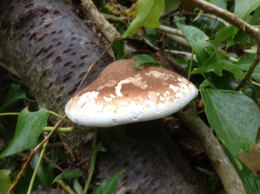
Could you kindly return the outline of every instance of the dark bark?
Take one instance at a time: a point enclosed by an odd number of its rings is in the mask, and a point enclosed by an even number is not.
[[[89,65],[95,61],[101,54],[104,50],[104,42],[101,42],[93,26],[85,26],[81,21],[74,13],[71,8],[60,0],[2,0],[0,6],[0,47],[3,52],[3,57],[6,64],[15,68],[24,83],[31,91],[40,105],[49,109],[64,114],[64,106],[68,99],[72,96],[84,74],[87,72]],[[102,132],[101,138],[108,152],[99,154],[97,168],[95,175],[95,179],[96,183],[112,176],[123,168],[127,171],[120,177],[118,191],[122,193],[129,191],[132,193],[207,193],[202,180],[189,164],[176,147],[168,135],[165,133],[156,120],[153,124],[149,123],[138,124],[126,126],[126,136],[128,141],[123,145],[112,135],[112,131]],[[87,172],[88,162],[90,151],[89,134],[81,135],[68,134],[61,135],[63,142],[69,146],[79,166]],[[91,73],[88,77],[85,85],[91,83],[108,63],[112,61],[111,57],[105,56],[97,63]]]

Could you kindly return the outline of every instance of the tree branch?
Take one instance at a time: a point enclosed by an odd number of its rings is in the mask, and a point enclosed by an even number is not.
[[[188,0],[190,3],[208,13],[213,14],[223,19],[236,27],[244,32],[248,33],[258,40],[259,40],[260,37],[258,37],[259,29],[245,22],[237,16],[234,14],[228,11],[218,7],[212,4],[205,1],[199,0]]]
[[[225,154],[221,146],[212,131],[200,118],[196,113],[190,109],[186,111],[181,111],[176,114],[183,122],[193,133],[194,135],[198,137],[204,148],[212,164],[220,178],[224,186],[225,190],[228,194],[244,194],[246,193],[244,189],[243,185],[236,171],[232,165],[228,158]]]

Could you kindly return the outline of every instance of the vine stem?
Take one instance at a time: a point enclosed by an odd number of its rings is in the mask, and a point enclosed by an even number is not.
[[[193,62],[194,55],[194,51],[192,48],[192,53],[191,60],[189,64],[188,73],[188,80],[190,80],[191,73]]]
[[[73,124],[70,120],[59,114],[53,111],[49,110],[48,111],[49,113],[61,119],[67,123],[69,124]]]
[[[72,127],[62,127],[58,129],[57,128],[57,132],[68,133],[83,133],[90,132],[93,130],[85,129],[75,129]],[[48,126],[44,128],[43,131],[47,131],[48,132],[52,130],[53,130],[54,127]]]
[[[20,171],[12,184],[9,189],[7,193],[7,194],[11,194],[14,188],[20,179],[23,174],[25,170],[28,166],[30,162],[35,155],[43,145],[52,135],[61,125],[63,120],[59,120],[56,124],[51,132],[43,139],[41,143],[40,143],[35,147],[30,155],[23,165]]]
[[[94,135],[93,143],[92,150],[93,148],[91,159],[91,164],[89,174],[87,179],[86,182],[83,192],[83,194],[86,194],[88,191],[94,172],[96,163],[97,153],[98,155],[97,144],[97,132],[95,132]]]
[[[56,182],[60,184],[64,190],[65,190],[70,194],[76,194],[71,188],[69,185],[65,184],[65,182],[61,179],[56,181]]]
[[[19,115],[19,112],[9,112],[5,113],[0,113],[0,116],[15,116]]]
[[[43,145],[41,152],[36,165],[31,179],[27,193],[28,194],[30,194],[32,190],[33,185],[37,174],[38,169],[42,160],[42,158],[45,152],[48,142],[47,140]]]
[[[238,87],[237,86],[237,90],[240,90],[244,85],[248,79],[250,79],[251,76],[260,60],[260,47],[259,49],[260,42],[259,42],[257,50],[257,53],[255,57],[253,62],[251,64],[246,74],[243,79],[240,83]]]

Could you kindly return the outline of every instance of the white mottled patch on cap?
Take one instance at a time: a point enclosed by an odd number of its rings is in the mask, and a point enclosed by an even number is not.
[[[106,87],[114,87],[117,83],[117,81],[115,80],[110,80],[103,85],[98,87],[97,90],[98,91],[99,91]]]
[[[146,81],[142,81],[143,79],[140,74],[138,74],[134,77],[129,77],[125,79],[120,81],[115,88],[116,95],[119,97],[121,97],[124,95],[121,92],[122,86],[125,84],[132,84],[142,89],[146,89],[148,86]]]
[[[112,100],[113,99],[105,96],[104,97],[105,102],[111,102]]]
[[[99,92],[91,91],[93,92],[88,92],[84,94],[81,95],[79,100],[78,102],[79,106],[85,105],[87,103],[95,103],[97,98],[99,94]]]
[[[164,73],[157,71],[153,71],[155,70],[151,71],[147,72],[149,73],[145,73],[145,75],[150,76],[152,76],[158,79],[158,78],[166,81],[167,79],[168,81],[169,77],[173,78],[173,75]]]

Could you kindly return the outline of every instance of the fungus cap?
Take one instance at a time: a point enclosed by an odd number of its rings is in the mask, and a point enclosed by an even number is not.
[[[178,111],[188,104],[191,100],[197,96],[198,91],[194,85],[182,76],[174,72],[158,67],[151,66],[143,69],[136,69],[134,65],[135,61],[133,60],[119,60],[110,64],[102,71],[97,79],[84,89],[71,98],[65,107],[65,111],[69,119],[73,122],[81,126],[94,127],[107,127],[130,123],[152,120],[164,117]]]

